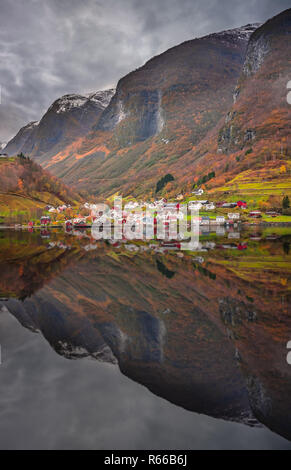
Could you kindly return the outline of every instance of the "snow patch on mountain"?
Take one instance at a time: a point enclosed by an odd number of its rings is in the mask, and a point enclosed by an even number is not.
[[[78,108],[84,105],[88,100],[88,98],[84,96],[80,95],[72,94],[67,94],[58,99],[52,104],[48,110],[48,111],[55,110],[56,114],[67,112],[73,109],[74,108]]]
[[[48,111],[54,110],[57,114],[69,112],[75,108],[80,108],[86,105],[90,102],[94,103],[103,109],[107,107],[111,99],[115,92],[114,88],[109,90],[99,91],[91,93],[87,95],[73,94],[68,94],[63,96],[55,101],[50,107]]]
[[[105,109],[109,104],[111,100],[114,95],[116,90],[114,89],[110,89],[101,91],[91,93],[87,95],[88,99],[97,103],[103,108]]]
[[[261,23],[255,23],[251,24],[248,24],[241,27],[236,28],[215,33],[206,36],[201,39],[212,39],[216,40],[218,39],[224,43],[224,44],[231,43],[235,42],[248,41],[253,32],[261,26]]]
[[[32,121],[28,123],[23,129],[29,130],[33,129],[39,125],[39,121]]]

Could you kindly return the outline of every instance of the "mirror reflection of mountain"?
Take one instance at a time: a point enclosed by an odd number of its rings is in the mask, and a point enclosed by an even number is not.
[[[189,410],[228,420],[254,425],[264,424],[275,432],[291,440],[291,419],[290,415],[291,371],[286,359],[287,353],[286,345],[291,338],[290,298],[291,254],[289,250],[291,235],[285,227],[259,233],[242,233],[238,239],[229,240],[227,232],[221,239],[211,233],[201,238],[201,253],[196,253],[156,249],[144,243],[124,243],[96,242],[85,231],[72,234],[11,232],[0,233],[0,294],[2,302],[24,327],[40,332],[58,353],[70,359],[74,359],[90,356],[98,360],[117,364],[123,374],[144,385],[155,394]]]

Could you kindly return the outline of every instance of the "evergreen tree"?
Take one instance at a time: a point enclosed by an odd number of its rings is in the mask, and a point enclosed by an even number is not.
[[[171,174],[167,174],[164,176],[157,182],[156,187],[156,193],[163,189],[166,184],[170,181],[173,181],[174,179],[174,178]]]
[[[286,196],[288,195],[284,196],[282,203],[282,207],[283,209],[287,209],[290,208],[290,201],[288,196]]]

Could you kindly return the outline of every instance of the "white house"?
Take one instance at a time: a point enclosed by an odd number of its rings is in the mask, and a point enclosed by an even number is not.
[[[209,204],[209,201],[207,200],[199,200],[198,202],[203,205],[205,205]]]
[[[201,209],[202,205],[200,201],[196,200],[192,200],[188,202],[188,208],[190,209],[192,208],[197,209]]]
[[[217,216],[216,219],[216,223],[219,224],[224,224],[225,222],[225,217],[223,216]]]
[[[240,218],[240,214],[238,213],[228,213],[228,219],[235,220],[241,219]]]
[[[200,188],[201,189],[197,189],[192,192],[192,194],[198,195],[199,196],[203,194],[204,192],[204,190]]]
[[[210,223],[210,218],[207,216],[202,216],[200,221],[200,225],[209,225]]]
[[[215,207],[214,203],[210,203],[205,205],[205,210],[208,210],[206,211],[210,210],[214,210],[215,208]]]

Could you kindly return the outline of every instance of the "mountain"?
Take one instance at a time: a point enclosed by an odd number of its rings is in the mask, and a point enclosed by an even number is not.
[[[92,131],[82,139],[71,141],[68,146],[48,158],[42,153],[42,149],[34,146],[31,154],[29,146],[24,147],[26,152],[41,161],[44,166],[68,183],[84,187],[95,193],[111,194],[117,190],[128,192],[141,192],[151,190],[154,181],[186,153],[193,149],[217,124],[225,116],[232,104],[233,91],[241,72],[249,37],[258,25],[256,24],[187,41],[148,61],[145,65],[122,78],[119,82],[114,96],[93,127]]]
[[[173,168],[173,175],[175,170],[184,182],[190,182],[189,177],[183,171],[183,167],[187,167],[190,175],[200,175],[207,174],[210,166],[217,176],[208,187],[224,187],[235,192],[239,191],[246,195],[264,191],[281,194],[282,189],[290,190],[291,152],[290,132],[291,108],[287,101],[287,86],[291,73],[291,45],[290,41],[291,27],[291,8],[276,16],[257,29],[251,36],[241,74],[234,92],[233,103],[225,117],[223,124],[198,147],[187,154],[181,162],[181,168]]]
[[[92,93],[87,96],[72,94],[66,95],[58,99],[50,106],[48,110],[39,122],[33,122],[22,128],[19,132],[7,145],[4,151],[10,155],[14,155],[21,152],[34,158],[40,163],[44,162],[71,142],[88,133],[110,101],[114,93],[113,89]]]
[[[291,8],[262,24],[255,24],[213,34],[185,42],[149,60],[146,64],[122,78],[108,106],[103,108],[89,132],[79,137],[73,137],[73,131],[66,137],[58,137],[58,130],[53,128],[58,115],[53,115],[53,122],[48,122],[46,132],[59,142],[47,151],[47,134],[35,136],[38,130],[32,133],[25,151],[40,161],[42,165],[69,184],[97,195],[108,196],[118,192],[124,195],[145,196],[154,196],[157,181],[166,174],[171,174],[175,178],[164,187],[164,195],[174,196],[179,192],[189,192],[195,184],[201,184],[210,173],[214,176],[205,185],[209,191],[223,197],[224,193],[254,200],[256,204],[263,201],[272,208],[272,196],[277,197],[276,207],[281,205],[282,193],[291,195],[290,131],[291,106],[287,103],[287,86],[291,73],[290,58]]]
[[[8,218],[15,220],[26,212],[36,211],[38,209],[42,209],[48,204],[56,206],[66,203],[73,204],[77,201],[80,201],[80,196],[67,187],[66,185],[55,177],[51,175],[35,162],[30,159],[23,156],[13,157],[7,157],[0,156],[0,179],[1,183],[0,194],[0,220]]]

